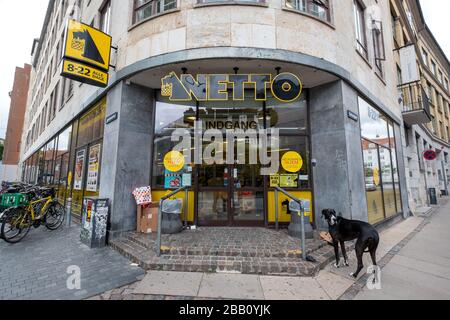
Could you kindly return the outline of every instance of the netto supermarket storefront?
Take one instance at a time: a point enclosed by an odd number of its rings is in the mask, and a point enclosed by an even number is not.
[[[113,237],[136,229],[136,205],[131,192],[138,187],[151,185],[154,202],[179,187],[189,186],[188,222],[200,226],[252,226],[271,227],[275,222],[275,205],[274,186],[278,185],[304,201],[311,221],[324,228],[320,213],[323,208],[332,208],[349,218],[368,221],[375,224],[397,216],[404,210],[407,200],[402,148],[396,137],[400,137],[399,120],[374,97],[344,77],[345,73],[326,65],[321,68],[305,66],[311,63],[311,56],[302,63],[303,55],[282,57],[299,61],[289,63],[258,58],[261,50],[253,52],[255,56],[245,59],[238,56],[251,56],[253,51],[232,52],[237,58],[213,58],[223,54],[224,48],[201,49],[201,56],[194,60],[197,51],[165,55],[163,64],[160,58],[151,58],[122,71],[120,76],[105,91],[101,91],[85,103],[89,107],[74,121],[70,146],[64,154],[59,151],[52,153],[67,165],[67,172],[51,181],[58,182],[63,196],[73,198],[72,212],[77,215],[81,210],[77,205],[84,195],[91,195],[94,185],[89,182],[89,155],[100,147],[99,165],[97,171],[97,195],[111,200],[111,219],[109,228]],[[168,96],[162,81],[174,71],[179,78],[185,72],[198,80],[199,75],[270,75],[273,81],[279,72],[299,76],[303,85],[302,95],[286,103],[274,97],[271,87],[267,84],[264,99],[255,94],[255,84],[246,84],[242,93],[245,99],[236,99],[233,85],[219,86],[215,93],[228,99],[198,99],[193,93],[191,99],[176,102]],[[216,146],[213,156],[223,153],[221,158],[226,160],[229,152],[226,130],[247,130],[278,129],[276,147],[267,154],[279,153],[279,160],[287,153],[294,151],[301,156],[303,164],[298,172],[288,172],[280,165],[277,172],[266,176],[261,174],[261,169],[267,166],[258,160],[256,164],[249,164],[253,153],[259,154],[259,144],[247,137],[243,141],[243,147],[234,149],[234,161],[221,164],[210,163],[207,158],[197,163],[194,150],[204,154],[215,139],[204,135],[207,131],[214,130],[222,139]],[[192,154],[190,159],[178,172],[169,172],[164,165],[164,157],[180,143],[171,141],[173,134],[178,128],[191,133],[192,145],[182,151]],[[104,110],[95,119],[89,122],[97,133],[79,143],[79,121],[103,101]],[[286,197],[281,195],[278,202],[280,223],[290,223],[290,218]],[[84,158],[81,189],[76,191],[74,177],[77,167],[77,153],[80,159]],[[195,144],[195,123],[202,125],[200,144]],[[274,57],[282,51],[270,51],[266,56]],[[30,170],[25,166],[24,177],[30,176]],[[183,192],[176,197],[185,198]],[[319,58],[314,64],[321,65]]]
[[[156,101],[152,175],[152,185],[155,201],[170,190],[191,185],[190,222],[200,226],[264,226],[275,222],[274,186],[279,186],[305,201],[308,215],[312,217],[312,196],[310,162],[310,148],[307,92],[301,93],[301,84],[294,75],[281,74],[279,78],[288,77],[284,93],[294,91],[288,102],[282,101],[271,92],[272,80],[275,86],[278,78],[272,79],[272,75],[239,75],[242,79],[242,90],[236,90],[237,83],[233,79],[234,75],[208,76],[201,76],[206,82],[187,75],[182,76],[183,82],[175,75],[175,79],[186,86],[190,83],[200,87],[200,98],[193,93],[191,101],[180,102],[172,97],[163,97],[160,90],[156,94]],[[193,140],[182,150],[186,158],[190,157],[183,169],[177,172],[168,171],[164,164],[164,158],[179,142],[177,137],[175,143],[172,138],[177,129],[186,137]],[[300,155],[302,164],[298,170],[288,171],[280,165],[280,160],[289,152],[295,152]],[[266,138],[269,145],[267,152],[269,163],[262,160],[263,146],[261,132],[266,129],[278,129]],[[289,222],[290,218],[285,197],[279,197],[280,222]],[[272,174],[262,175],[263,166],[272,167],[272,157],[277,162]],[[263,93],[255,91],[256,81],[260,82],[267,91]],[[237,132],[243,133],[240,138],[232,134]],[[196,130],[199,134],[197,141],[195,137]],[[179,100],[190,100],[182,96]],[[271,142],[276,148],[270,148]],[[216,77],[226,81],[220,82]],[[255,82],[249,83],[253,77]]]

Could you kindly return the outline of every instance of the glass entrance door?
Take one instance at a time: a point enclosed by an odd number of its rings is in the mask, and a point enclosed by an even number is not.
[[[214,225],[225,226],[264,225],[265,221],[265,205],[264,178],[260,175],[259,166],[255,165],[216,165],[212,166],[199,166],[198,217],[199,225]]]
[[[213,130],[217,134],[222,136],[222,140],[218,141],[204,138],[203,143],[203,165],[197,166],[198,178],[197,206],[198,224],[209,226],[213,225],[225,226],[264,225],[266,216],[265,205],[264,178],[260,173],[261,166],[257,164],[250,164],[250,154],[258,151],[258,147],[247,138],[227,141],[226,130],[256,130],[264,128],[264,107],[262,103],[227,102],[210,104],[204,106],[200,105],[198,119],[202,123],[204,132]],[[228,152],[232,142],[234,146],[234,162],[227,158]],[[211,147],[213,140],[216,146]],[[210,161],[212,156],[216,161]],[[216,160],[222,158],[222,163]]]

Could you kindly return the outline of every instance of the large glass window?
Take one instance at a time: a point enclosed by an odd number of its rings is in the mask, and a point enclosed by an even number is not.
[[[152,186],[155,188],[168,189],[180,187],[182,175],[172,175],[165,170],[164,165],[164,157],[169,152],[179,143],[177,142],[171,142],[172,132],[177,129],[187,129],[192,132],[196,120],[197,112],[196,104],[192,103],[180,104],[175,104],[170,102],[164,97],[158,96],[155,113],[155,137],[153,155]],[[193,165],[189,163],[185,169],[186,174],[192,174]]]
[[[362,144],[364,163],[365,180],[369,222],[373,224],[376,224],[401,212],[402,210],[397,157],[393,122],[376,109],[371,106],[363,99],[359,98],[359,104],[361,124]]]

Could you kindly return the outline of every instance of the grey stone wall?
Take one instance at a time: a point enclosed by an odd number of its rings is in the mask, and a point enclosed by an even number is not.
[[[368,221],[363,171],[363,162],[359,122],[350,119],[347,115],[348,110],[358,114],[358,105],[356,92],[341,80],[332,83],[310,89],[311,129],[312,157],[317,160],[317,165],[314,170],[315,211],[317,224],[321,230],[327,227],[321,217],[322,210],[328,208],[334,209],[346,218]]]
[[[150,181],[153,131],[153,124],[154,96],[153,91],[147,88],[121,82],[109,92],[107,100],[107,117],[117,112],[119,116],[118,120],[105,126],[101,184],[101,197],[110,199],[111,203],[110,236],[114,238],[124,232],[136,229],[136,205],[132,193],[135,188],[149,185]]]

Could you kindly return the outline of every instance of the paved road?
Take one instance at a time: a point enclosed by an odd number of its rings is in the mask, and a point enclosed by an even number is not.
[[[45,300],[49,299],[74,300],[87,298],[109,290],[135,282],[144,275],[143,269],[132,266],[129,261],[116,252],[109,248],[92,250],[80,243],[79,237],[80,233],[79,228],[75,227],[68,229],[62,229],[52,233],[43,228],[36,230],[31,230],[27,238],[21,243],[11,246],[0,239],[0,300]],[[81,273],[81,290],[68,290],[67,281],[70,275],[66,272],[70,266],[79,266]]]
[[[366,288],[355,297],[359,300],[366,299],[374,300],[383,299],[395,300],[398,299],[419,300],[437,299],[439,300],[450,299],[450,210],[450,202],[437,210],[435,214],[430,219],[428,224],[409,241],[392,259],[382,270],[382,290],[377,290],[371,291]]]

